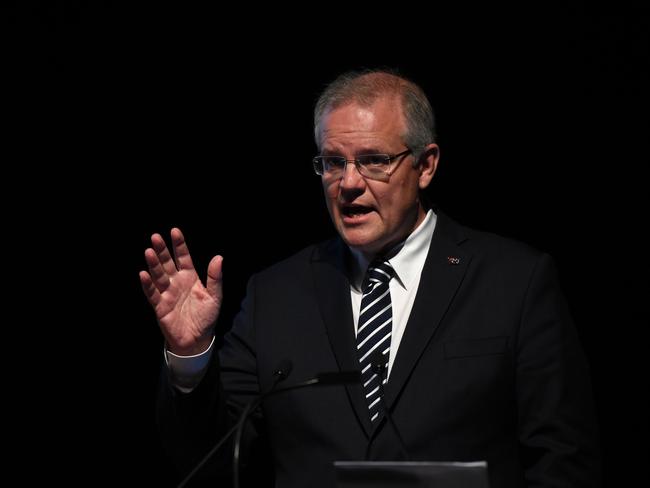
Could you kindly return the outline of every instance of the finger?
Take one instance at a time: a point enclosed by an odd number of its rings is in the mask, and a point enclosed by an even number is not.
[[[139,276],[140,280],[143,291],[150,304],[155,308],[160,301],[161,296],[158,290],[154,284],[149,274],[145,271],[140,271]]]
[[[163,269],[170,277],[176,274],[177,270],[176,266],[166,245],[164,240],[161,235],[156,233],[151,236],[152,247],[157,254]]]
[[[149,270],[149,274],[153,283],[160,292],[162,292],[166,290],[170,283],[169,276],[165,272],[160,262],[156,253],[153,249],[149,248],[145,250],[145,257]]]
[[[211,296],[220,303],[223,295],[222,288],[222,275],[223,277],[222,268],[223,258],[220,256],[213,257],[208,266],[208,273],[206,285],[206,289]]]
[[[173,247],[176,263],[178,270],[194,270],[194,266],[182,232],[177,228],[172,228],[171,233]]]

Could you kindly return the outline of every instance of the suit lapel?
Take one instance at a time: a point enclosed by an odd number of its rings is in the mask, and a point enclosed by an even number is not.
[[[347,270],[345,245],[338,239],[328,243],[317,249],[312,260],[312,270],[319,309],[327,330],[330,343],[341,371],[359,371],[359,364],[356,352],[356,344],[350,295],[350,283]],[[369,417],[362,384],[346,385],[347,394],[359,421],[368,437],[372,429]]]
[[[431,340],[461,283],[471,260],[471,255],[463,252],[458,244],[465,239],[457,225],[443,214],[439,212],[436,227],[422,273],[415,300],[393,366],[389,380],[386,386],[386,401],[389,408],[394,404],[420,357]]]

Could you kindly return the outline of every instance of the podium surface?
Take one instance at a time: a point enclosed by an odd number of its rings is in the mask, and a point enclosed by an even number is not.
[[[487,473],[487,465],[486,461],[466,462],[395,462],[338,461],[334,463],[338,488],[481,488],[489,488]]]

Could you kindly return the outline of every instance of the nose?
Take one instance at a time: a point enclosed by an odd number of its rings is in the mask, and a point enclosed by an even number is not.
[[[365,180],[358,170],[353,160],[348,160],[344,170],[343,175],[340,182],[340,187],[342,191],[359,190],[363,190],[365,186]]]

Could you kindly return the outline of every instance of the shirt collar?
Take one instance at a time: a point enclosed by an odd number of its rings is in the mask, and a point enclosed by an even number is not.
[[[407,291],[411,285],[414,278],[420,274],[425,262],[432,236],[436,225],[437,217],[433,210],[429,210],[421,223],[405,240],[394,247],[388,254],[388,260],[395,272],[395,276],[402,287]],[[360,251],[350,248],[353,258],[353,275],[352,286],[359,291],[369,263],[369,261]]]

